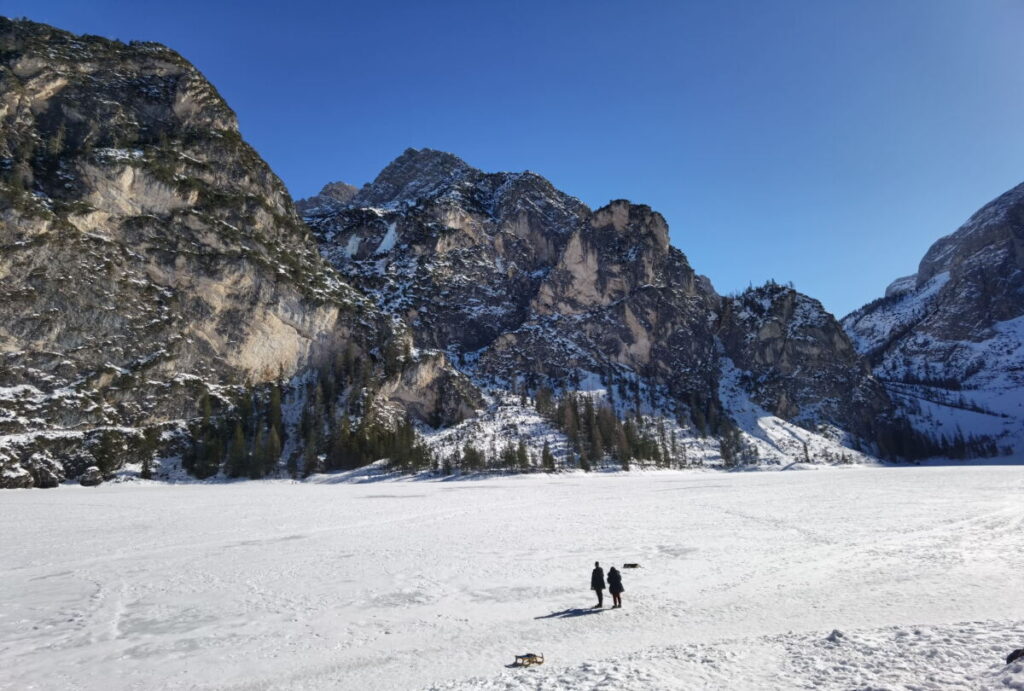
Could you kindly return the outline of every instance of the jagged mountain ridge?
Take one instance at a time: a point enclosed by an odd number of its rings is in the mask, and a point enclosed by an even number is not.
[[[731,307],[753,297],[722,298],[707,279],[694,272],[683,253],[669,244],[666,221],[648,207],[620,200],[593,211],[533,173],[484,173],[446,152],[408,149],[341,209],[325,209],[305,216],[321,244],[321,251],[345,277],[371,294],[382,308],[408,321],[416,346],[443,351],[483,392],[541,388],[601,390],[622,409],[674,417],[682,434],[699,434],[727,419],[718,391],[725,356],[735,358],[729,366],[748,367],[748,393],[775,413],[813,429],[832,426],[870,441],[878,421],[891,415],[891,402],[855,352],[837,321],[816,302],[800,296],[797,325],[791,306],[756,314]],[[757,298],[792,303],[796,291]],[[775,343],[759,350],[763,358],[751,355],[764,340]],[[787,337],[778,338],[779,324],[783,324]]]
[[[998,438],[1004,447],[1022,448],[1021,424],[1024,419],[1024,308],[1024,185],[1019,185],[979,209],[957,231],[936,241],[923,257],[916,274],[896,280],[881,298],[844,317],[843,324],[858,350],[868,358],[878,376],[920,427],[937,435],[986,434]]]
[[[363,189],[331,182],[314,198],[293,204],[277,177],[239,135],[233,112],[196,69],[164,46],[77,36],[31,22],[0,23],[0,240],[4,320],[0,334],[0,486],[52,485],[106,456],[105,472],[141,458],[139,439],[155,429],[170,467],[202,455],[205,474],[236,473],[257,454],[261,459],[253,475],[307,472],[368,462],[391,448],[411,463],[422,462],[401,420],[411,418],[444,449],[476,431],[494,440],[523,438],[523,429],[539,430],[529,444],[568,438],[523,403],[547,387],[603,402],[660,438],[658,458],[679,452],[685,465],[735,458],[773,462],[857,459],[852,448],[879,451],[874,441],[893,419],[894,408],[832,317],[816,301],[774,284],[723,298],[669,241],[666,221],[649,207],[620,199],[594,211],[534,173],[483,173],[450,153],[408,150]],[[574,463],[572,448],[558,441],[559,462]],[[276,412],[251,410],[277,398]],[[232,424],[245,448],[230,440]],[[313,234],[297,218],[302,208]]]

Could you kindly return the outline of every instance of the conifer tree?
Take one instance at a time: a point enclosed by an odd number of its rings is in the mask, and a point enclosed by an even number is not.
[[[553,398],[553,392],[548,386],[541,386],[537,392],[535,402],[535,407],[538,413],[542,416],[550,419],[554,414],[555,410],[555,406]]]
[[[268,435],[264,475],[273,472],[276,468],[280,458],[282,450],[281,439],[275,427],[271,426]]]
[[[266,465],[267,451],[266,447],[267,441],[266,427],[262,424],[258,424],[257,431],[252,446],[249,465],[249,477],[254,478],[259,478],[263,476]]]
[[[542,466],[546,472],[554,472],[556,468],[556,460],[551,451],[549,442],[545,440],[542,452],[541,459]]]
[[[152,465],[153,457],[157,451],[160,434],[159,428],[149,427],[144,431],[141,452],[142,458],[141,462],[140,475],[141,479],[152,479]]]
[[[530,460],[527,448],[525,442],[520,438],[516,451],[516,460],[519,470],[524,471],[528,470],[530,467]]]
[[[228,458],[228,473],[234,477],[238,477],[244,474],[248,474],[247,459],[247,451],[242,422],[239,418],[234,424],[231,443]]]

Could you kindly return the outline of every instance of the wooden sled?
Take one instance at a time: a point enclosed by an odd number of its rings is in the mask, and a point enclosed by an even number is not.
[[[527,667],[531,665],[544,663],[544,658],[543,654],[539,654],[527,653],[527,654],[515,656],[515,665],[520,666]]]

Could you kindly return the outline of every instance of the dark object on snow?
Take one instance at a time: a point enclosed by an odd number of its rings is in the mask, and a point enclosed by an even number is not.
[[[591,581],[591,589],[595,591],[598,599],[597,608],[603,607],[603,591],[606,587],[603,569],[600,567],[599,562],[595,562],[595,567],[592,572]]]
[[[614,566],[609,571],[608,576],[609,592],[613,594],[624,592],[624,589],[622,585],[621,574]]]
[[[97,486],[103,482],[103,477],[101,472],[97,466],[90,466],[84,471],[79,480],[80,484],[83,486]]]
[[[625,591],[622,585],[621,574],[615,567],[611,567],[608,574],[609,591],[612,595],[613,599],[613,608],[621,608],[621,593]]]
[[[623,563],[623,568],[631,569],[640,568],[640,565],[637,563],[625,563],[624,565]]]
[[[825,639],[833,643],[840,643],[845,636],[840,630],[834,629],[831,634]]]
[[[1020,648],[1022,649],[1017,649],[1010,653],[1006,659],[1006,664],[1010,664],[1019,659],[1024,658],[1024,648]]]
[[[522,655],[516,655],[514,665],[519,666],[527,667],[531,665],[544,663],[544,658],[543,654],[526,653]]]

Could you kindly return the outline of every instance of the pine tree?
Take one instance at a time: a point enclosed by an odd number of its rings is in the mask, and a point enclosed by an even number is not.
[[[464,469],[471,470],[481,470],[484,464],[484,459],[482,453],[474,447],[467,441],[463,449],[462,465]]]
[[[527,448],[525,443],[521,438],[516,449],[516,460],[518,468],[522,471],[527,471],[530,467],[530,460]]]
[[[257,430],[252,446],[249,465],[249,477],[254,478],[259,478],[263,476],[266,464],[267,452],[266,446],[267,438],[266,428],[263,424],[259,424]]]
[[[281,387],[280,383],[276,382],[271,386],[270,392],[269,413],[269,421],[271,429],[276,432],[279,445],[284,438],[283,420],[282,415]]]
[[[267,451],[265,461],[266,465],[264,474],[272,473],[276,468],[280,458],[282,450],[281,440],[276,428],[271,426],[268,436],[267,445]]]
[[[550,419],[555,413],[555,405],[553,399],[553,392],[548,386],[541,386],[537,392],[535,402],[535,407],[539,415]]]
[[[228,473],[233,477],[238,477],[249,472],[247,465],[247,452],[245,438],[241,419],[235,421],[228,458]]]
[[[141,452],[142,459],[141,462],[140,477],[147,480],[152,478],[152,463],[154,454],[157,452],[160,433],[158,428],[150,427],[144,431]]]
[[[500,463],[503,470],[513,470],[517,465],[517,455],[515,446],[510,442],[502,448],[500,455]]]
[[[549,442],[545,440],[542,452],[541,459],[542,466],[546,472],[554,472],[556,468],[556,460],[551,451]]]
[[[566,435],[574,448],[578,448],[579,444],[579,433],[580,421],[575,399],[572,395],[567,394],[562,400],[561,409],[561,424],[562,430]]]

